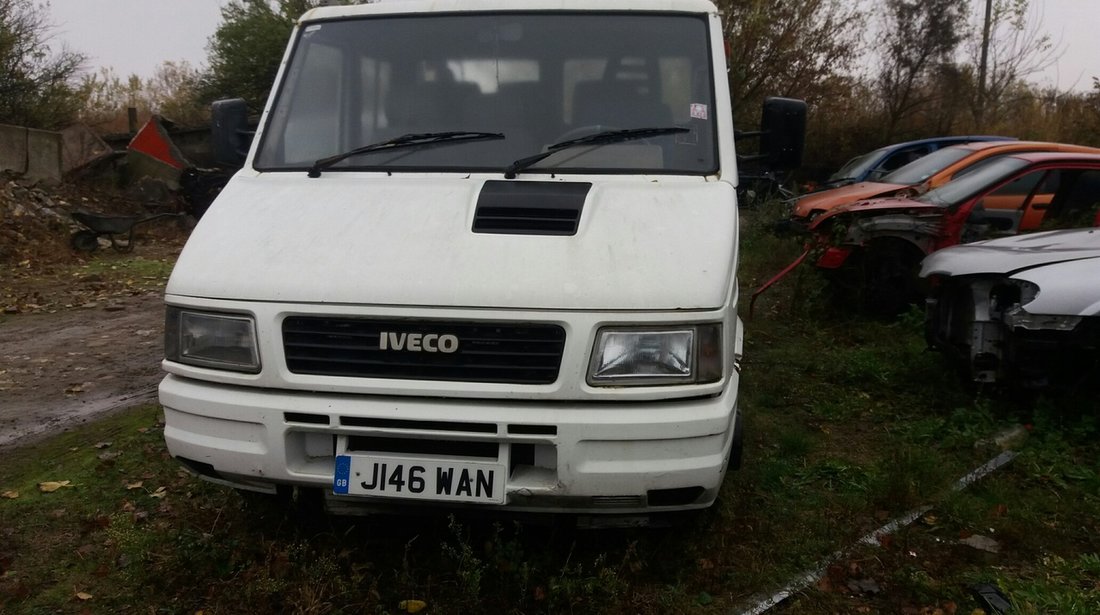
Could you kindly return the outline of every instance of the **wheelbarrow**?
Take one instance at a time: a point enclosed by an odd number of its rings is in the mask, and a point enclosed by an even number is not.
[[[89,253],[95,251],[99,246],[99,236],[106,236],[110,239],[112,248],[117,251],[124,253],[132,251],[134,247],[134,231],[136,227],[163,218],[179,218],[186,214],[178,213],[164,213],[147,216],[109,216],[78,211],[70,213],[72,218],[87,229],[78,231],[72,234],[70,238],[71,245],[75,250]],[[127,237],[125,241],[120,240],[123,235]]]

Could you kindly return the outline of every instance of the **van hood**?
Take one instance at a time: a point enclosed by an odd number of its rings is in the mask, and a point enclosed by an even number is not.
[[[647,177],[647,181],[612,179],[594,182],[585,200],[575,236],[476,234],[471,229],[484,179],[330,173],[308,180],[304,173],[250,174],[246,171],[233,178],[194,230],[175,267],[166,289],[168,295],[246,301],[531,309],[644,310],[707,309],[722,307],[731,295],[737,248],[737,217],[733,187],[727,183],[692,179]]]
[[[922,264],[921,276],[938,275],[1012,274],[1045,265],[1100,258],[1100,229],[1070,229],[1028,234],[983,241],[951,247],[934,253],[927,257]]]

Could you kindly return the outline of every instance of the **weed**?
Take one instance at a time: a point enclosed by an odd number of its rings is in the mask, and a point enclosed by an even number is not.
[[[452,535],[452,542],[444,542],[441,548],[444,554],[450,559],[453,566],[460,603],[471,608],[481,603],[482,593],[482,583],[489,570],[485,562],[476,555],[468,532],[464,532],[461,526],[452,515],[448,519],[448,526]]]

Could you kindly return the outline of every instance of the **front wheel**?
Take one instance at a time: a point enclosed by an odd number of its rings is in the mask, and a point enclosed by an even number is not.
[[[896,317],[912,305],[920,302],[922,296],[918,284],[919,267],[924,254],[913,245],[900,241],[880,241],[868,245],[849,256],[845,264],[832,275],[830,281],[835,299],[852,306],[869,315],[886,318]]]
[[[95,232],[87,230],[83,230],[71,234],[70,243],[75,251],[89,253],[93,252],[99,247],[98,236]]]

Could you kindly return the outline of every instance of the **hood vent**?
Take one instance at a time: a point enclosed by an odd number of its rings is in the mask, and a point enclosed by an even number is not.
[[[591,187],[591,183],[560,182],[500,181],[487,181],[480,192],[472,228],[474,233],[571,236],[576,234],[584,202]]]

